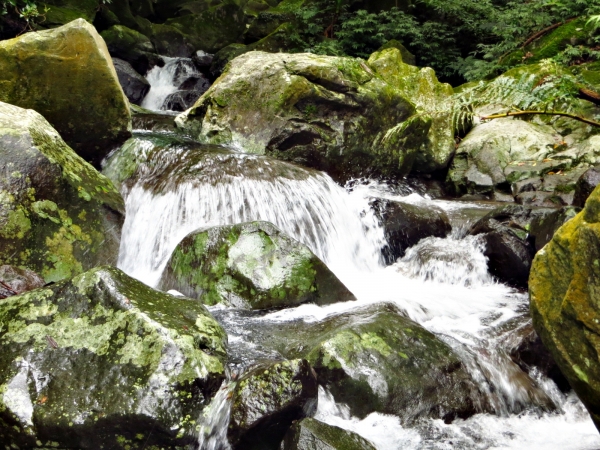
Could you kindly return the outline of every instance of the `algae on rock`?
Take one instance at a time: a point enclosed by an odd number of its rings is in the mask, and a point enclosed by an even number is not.
[[[109,179],[100,174],[65,144],[58,134],[43,117],[34,111],[0,103],[0,153],[4,169],[0,176],[0,264],[8,264],[31,269],[41,274],[47,282],[60,280],[71,277],[100,264],[116,263],[121,225],[124,208],[123,199]]]
[[[92,25],[81,18],[61,27],[44,31],[28,33],[13,39],[0,42],[0,101],[35,110],[46,118],[72,148],[85,159],[97,165],[114,147],[120,144],[131,135],[131,118],[128,101],[121,88],[106,45]]]
[[[204,303],[211,305],[222,303],[237,307],[258,309],[293,306],[311,301],[321,305],[356,299],[334,274],[307,247],[284,234],[269,222],[251,222],[243,224],[202,229],[188,235],[173,252],[160,282],[161,290],[175,289],[190,297],[198,298]]]
[[[94,449],[101,448],[182,448],[191,443],[201,409],[208,403],[224,379],[226,351],[226,333],[199,302],[175,297],[152,289],[112,267],[105,266],[93,269],[70,280],[3,300],[0,307],[0,440],[22,448],[47,447]]]

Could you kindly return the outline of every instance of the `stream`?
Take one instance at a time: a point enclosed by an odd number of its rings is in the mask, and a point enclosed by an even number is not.
[[[218,306],[209,309],[229,334],[230,372],[241,374],[260,360],[284,358],[270,345],[270,330],[313,324],[344,314],[358,313],[371,305],[391,304],[454,349],[478,387],[491,412],[447,423],[439,419],[422,419],[407,426],[396,416],[373,413],[361,419],[352,416],[347,406],[336,402],[332,394],[320,386],[316,419],[356,432],[372,442],[379,449],[541,449],[600,450],[600,437],[585,409],[573,393],[562,393],[553,381],[535,370],[526,374],[508,355],[520,332],[530,326],[527,294],[497,282],[488,274],[482,242],[466,233],[468,226],[498,204],[431,199],[426,191],[407,184],[389,185],[371,180],[357,180],[342,188],[326,174],[257,155],[246,154],[238,148],[202,146],[168,135],[138,131],[128,150],[139,160],[152,157],[152,163],[142,163],[134,178],[121,187],[127,205],[119,258],[119,268],[150,286],[156,286],[172,251],[182,238],[198,228],[259,220],[270,221],[284,232],[308,246],[356,296],[357,300],[320,307],[312,304],[261,313]],[[444,209],[454,228],[448,238],[424,238],[393,265],[385,266],[381,250],[386,244],[384,233],[371,206],[373,198],[384,198]],[[226,385],[202,414],[203,431],[197,439],[200,449],[221,450],[230,448],[225,438],[229,411]],[[160,98],[151,98],[146,106],[161,104]],[[162,147],[151,156],[159,140]]]

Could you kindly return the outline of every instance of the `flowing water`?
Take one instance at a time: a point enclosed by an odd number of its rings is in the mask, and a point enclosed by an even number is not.
[[[156,285],[172,250],[185,235],[197,228],[266,219],[313,250],[359,299],[327,306],[306,305],[268,313],[243,311],[215,306],[212,311],[228,332],[232,367],[242,371],[261,358],[282,358],[263,342],[260,331],[276,325],[315,323],[375,304],[390,303],[454,348],[490,406],[489,412],[447,424],[440,420],[422,420],[412,426],[403,426],[397,417],[374,413],[361,420],[351,416],[346,405],[337,404],[329,392],[320,388],[317,419],[357,432],[382,449],[506,449],[529,448],[588,450],[600,448],[600,436],[576,396],[562,394],[553,382],[537,372],[525,373],[508,356],[517,333],[530,325],[526,295],[494,281],[487,271],[482,242],[465,233],[469,223],[489,211],[495,205],[433,200],[407,186],[388,186],[372,182],[354,183],[345,190],[324,174],[260,156],[244,154],[234,149],[202,146],[173,138],[169,145],[157,146],[157,137],[142,134],[129,143],[129,150],[141,164],[131,181],[122,185],[127,211],[118,265],[126,272],[150,285]],[[385,268],[381,254],[386,239],[370,204],[374,197],[417,203],[445,210],[454,228],[449,238],[425,238],[394,264]],[[225,437],[229,409],[226,386],[205,411],[199,441],[202,449],[227,449]]]
[[[146,79],[150,84],[151,88],[142,102],[141,106],[149,110],[159,111],[164,109],[164,104],[167,97],[178,90],[181,84],[188,78],[201,76],[190,58],[171,58],[162,56],[165,63],[163,67],[157,66],[153,67],[146,75]]]

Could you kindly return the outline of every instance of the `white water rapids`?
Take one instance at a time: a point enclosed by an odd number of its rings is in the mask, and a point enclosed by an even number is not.
[[[186,234],[201,227],[260,220],[269,221],[313,250],[357,297],[357,301],[324,306],[306,305],[277,311],[251,320],[257,322],[316,321],[377,303],[392,303],[453,348],[483,392],[488,394],[494,414],[481,414],[445,425],[441,420],[428,420],[406,429],[396,417],[375,413],[362,420],[351,417],[344,405],[336,404],[329,393],[321,389],[317,419],[357,432],[374,443],[378,449],[553,449],[590,450],[600,448],[600,437],[584,408],[574,396],[564,396],[549,378],[527,376],[505,355],[507,334],[500,329],[511,320],[523,325],[527,323],[527,296],[495,281],[488,275],[481,242],[476,237],[466,237],[460,230],[465,221],[463,214],[466,210],[485,212],[485,205],[431,200],[417,194],[395,196],[388,187],[373,183],[356,186],[350,191],[339,186],[325,174],[301,169],[294,169],[294,176],[281,175],[285,164],[262,157],[232,152],[200,160],[176,182],[152,190],[146,183],[156,172],[140,176],[134,184],[123,189],[127,211],[122,240],[119,267],[147,284],[155,286],[173,249]],[[369,203],[372,197],[383,197],[438,206],[449,214],[455,230],[449,238],[425,238],[392,266],[384,267],[381,256],[384,234]],[[221,393],[211,406],[205,425],[224,422],[218,417],[228,407]],[[220,431],[216,429],[202,434],[201,443],[203,449],[224,448]],[[244,329],[229,330],[231,342],[244,340]],[[549,399],[558,406],[558,412],[545,412],[541,405]],[[220,174],[225,160],[228,170]]]

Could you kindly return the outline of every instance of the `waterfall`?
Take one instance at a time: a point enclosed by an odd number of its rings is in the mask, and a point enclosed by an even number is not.
[[[168,96],[178,90],[182,82],[191,77],[200,76],[198,71],[190,58],[172,58],[163,56],[162,58],[165,62],[164,66],[155,66],[146,73],[146,78],[151,87],[141,105],[144,108],[155,111],[162,110],[165,101]]]

